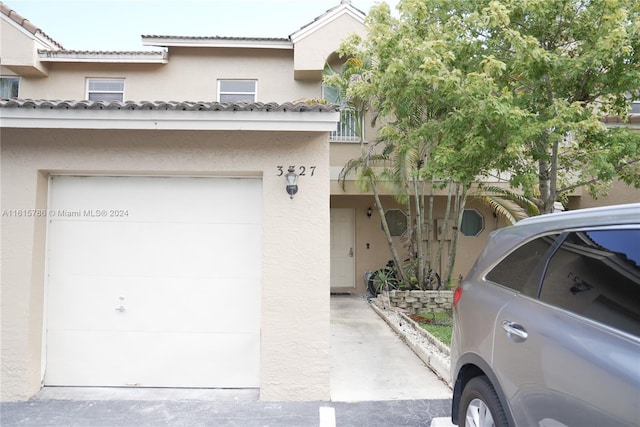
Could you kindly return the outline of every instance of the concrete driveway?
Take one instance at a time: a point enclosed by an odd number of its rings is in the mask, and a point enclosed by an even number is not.
[[[331,296],[331,401],[369,401],[431,399],[450,399],[453,395],[448,386],[427,367],[372,309],[362,296]]]
[[[53,426],[112,427],[175,426],[256,427],[277,426],[306,427],[310,426],[331,427],[388,427],[448,426],[452,393],[391,330],[387,324],[373,311],[364,298],[356,296],[334,296],[331,300],[331,402],[259,402],[257,390],[216,390],[81,388],[49,387],[42,390],[35,398],[25,402],[0,403],[0,423],[1,427],[20,426]]]

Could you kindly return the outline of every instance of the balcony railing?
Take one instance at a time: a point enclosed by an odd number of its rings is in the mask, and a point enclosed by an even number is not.
[[[358,128],[362,129],[362,126],[357,126],[357,122],[355,112],[349,109],[342,109],[340,115],[340,121],[337,125],[336,130],[330,133],[330,140],[337,142],[360,142],[360,137],[358,134]]]

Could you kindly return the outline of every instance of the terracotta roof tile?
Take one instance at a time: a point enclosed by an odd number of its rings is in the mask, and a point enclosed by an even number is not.
[[[63,49],[62,45],[50,37],[43,31],[25,18],[20,15],[14,10],[10,8],[2,2],[0,2],[0,12],[9,18],[29,32],[34,35],[39,35],[45,39],[59,49]]]
[[[284,103],[234,103],[175,101],[98,101],[44,100],[21,99],[0,99],[0,108],[49,109],[100,110],[164,110],[187,111],[244,111],[287,112],[334,112],[339,111],[339,106],[334,104],[313,104],[309,105],[303,102],[293,103],[288,102]]]
[[[288,38],[277,38],[255,37],[239,37],[217,36],[186,36],[164,35],[141,35],[142,39],[149,38],[177,39],[182,40],[200,40],[204,41],[208,40],[217,41],[259,41],[282,42],[287,42],[291,40]]]
[[[104,55],[120,55],[124,54],[129,55],[144,55],[153,56],[164,53],[164,51],[106,51],[84,50],[68,50],[64,49],[60,50],[52,51],[44,49],[39,49],[38,52],[40,54],[49,54],[53,55],[68,54],[86,54],[93,55],[97,54]]]
[[[627,118],[626,122],[620,119],[620,117],[616,116],[607,116],[604,118],[604,122],[607,123],[640,123],[640,114],[630,114]]]

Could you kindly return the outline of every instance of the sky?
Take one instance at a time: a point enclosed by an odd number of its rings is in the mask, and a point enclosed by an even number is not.
[[[327,11],[340,4],[340,0],[2,0],[5,5],[14,10],[68,50],[100,50],[104,51],[127,50],[132,51],[157,50],[157,47],[144,47],[140,35],[207,36],[249,37],[268,37],[285,38]],[[352,5],[366,13],[374,5],[382,1],[387,3],[394,9],[399,0],[352,0]]]

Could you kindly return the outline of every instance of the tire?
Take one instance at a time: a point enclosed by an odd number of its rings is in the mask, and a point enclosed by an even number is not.
[[[379,293],[385,290],[387,284],[390,289],[397,289],[398,285],[398,281],[393,275],[392,269],[384,268],[374,271],[370,277],[367,284],[367,289],[370,294],[375,297]],[[382,275],[383,278],[379,277]]]
[[[373,272],[373,273],[369,278],[367,284],[367,290],[370,295],[375,298],[377,296],[378,292],[377,286],[376,282],[379,274],[379,270],[377,270]]]
[[[480,376],[471,379],[466,385],[461,394],[458,417],[459,427],[509,427],[506,415],[495,390],[488,378],[484,376]]]

